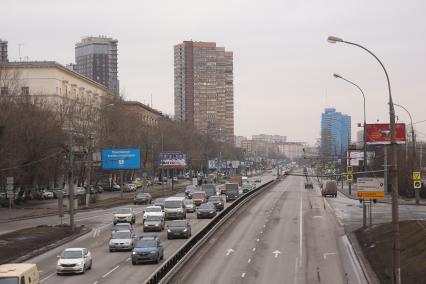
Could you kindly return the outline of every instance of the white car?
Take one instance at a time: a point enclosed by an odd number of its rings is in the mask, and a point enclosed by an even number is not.
[[[126,222],[130,223],[135,224],[136,220],[136,215],[133,210],[132,208],[119,208],[113,215],[113,221],[114,225],[118,223],[126,223]]]
[[[164,213],[161,207],[159,206],[148,206],[144,211],[143,220],[145,220],[147,216],[159,216],[163,218],[164,218]]]
[[[58,256],[58,260],[56,270],[58,275],[63,274],[85,273],[86,270],[92,268],[92,257],[90,252],[85,248],[68,248],[63,251],[61,255]]]
[[[49,191],[45,190],[42,192],[42,197],[45,199],[50,199],[54,198],[54,194],[53,191]]]

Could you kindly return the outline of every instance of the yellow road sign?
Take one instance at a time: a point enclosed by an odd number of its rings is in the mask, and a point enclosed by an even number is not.
[[[421,180],[421,172],[417,171],[418,172],[413,172],[413,180]]]
[[[422,187],[422,182],[418,180],[416,180],[412,183],[414,184],[414,188],[417,189],[421,189]]]
[[[347,171],[348,173],[352,173],[353,171],[353,167],[351,166],[347,166]]]
[[[347,181],[353,181],[353,174],[348,173],[347,176]]]
[[[380,199],[384,198],[384,192],[382,191],[373,191],[371,192],[364,191],[360,192],[357,192],[357,197],[360,199]]]

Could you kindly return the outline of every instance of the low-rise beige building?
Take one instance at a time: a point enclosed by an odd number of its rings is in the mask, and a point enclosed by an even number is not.
[[[0,66],[4,79],[0,81],[0,87],[1,95],[26,95],[39,96],[49,100],[57,101],[58,99],[62,100],[83,101],[98,108],[102,105],[102,99],[107,99],[110,95],[106,87],[69,69],[58,63],[50,61],[39,62],[13,62],[5,63]]]

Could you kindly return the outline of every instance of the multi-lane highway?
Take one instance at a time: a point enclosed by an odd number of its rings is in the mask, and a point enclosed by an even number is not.
[[[104,210],[100,210],[78,213],[76,217],[76,224],[88,226],[93,229],[91,232],[71,242],[29,260],[26,262],[36,263],[40,272],[41,283],[142,283],[158,266],[158,264],[147,264],[132,266],[130,259],[130,252],[109,252],[108,245],[112,223],[112,214],[115,210],[115,208]],[[66,247],[85,247],[89,249],[93,256],[93,268],[89,270],[83,275],[61,276],[56,275],[56,267],[57,257]],[[185,243],[186,239],[167,240],[166,231],[159,233],[152,232],[142,233],[142,213],[145,206],[128,205],[134,208],[137,214],[136,230],[136,234],[145,236],[156,235],[160,236],[165,253],[164,255],[166,259]],[[17,227],[26,226],[28,221],[34,224],[57,224],[58,218],[52,216],[30,220],[14,222],[10,225]],[[190,220],[193,235],[204,227],[211,219],[204,219],[198,220],[195,213],[189,213],[186,217]],[[265,174],[262,178],[262,184],[275,178],[272,174]]]
[[[245,206],[211,242],[201,251],[194,256],[174,279],[172,283],[337,283],[364,283],[364,278],[362,272],[342,227],[338,223],[331,207],[321,196],[318,190],[306,190],[303,185],[304,179],[300,177],[289,177],[258,197]]]

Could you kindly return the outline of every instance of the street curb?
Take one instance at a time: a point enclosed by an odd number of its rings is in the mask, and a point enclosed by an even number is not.
[[[92,228],[89,228],[84,226],[84,227],[80,233],[60,240],[44,247],[33,251],[29,253],[28,254],[12,260],[11,259],[10,263],[20,263],[37,256],[42,254],[48,251],[63,245],[80,237],[92,231]]]
[[[347,232],[345,229],[345,233],[348,239],[351,244],[356,257],[357,257],[358,261],[361,267],[363,273],[366,279],[369,284],[380,284],[380,282],[377,276],[371,267],[368,261],[365,257],[358,241],[354,233],[352,232]]]

